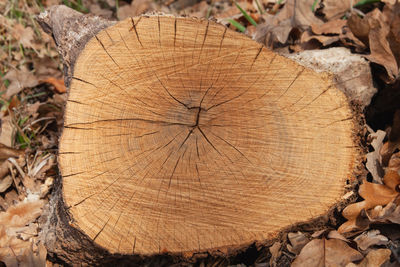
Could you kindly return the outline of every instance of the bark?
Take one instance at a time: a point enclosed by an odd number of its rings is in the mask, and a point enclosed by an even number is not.
[[[46,33],[51,34],[57,46],[57,48],[63,62],[65,85],[69,87],[71,78],[74,68],[75,61],[89,40],[100,31],[110,26],[114,25],[117,21],[110,21],[97,16],[89,15],[84,15],[72,9],[62,5],[51,6],[47,11],[40,14],[36,19]]]

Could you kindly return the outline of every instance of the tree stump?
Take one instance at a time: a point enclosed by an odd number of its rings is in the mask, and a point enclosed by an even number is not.
[[[188,257],[194,253],[221,251],[225,255],[256,242],[261,243],[276,237],[280,231],[299,223],[311,221],[325,214],[340,201],[347,180],[353,178],[359,162],[359,147],[355,136],[358,130],[355,116],[345,97],[333,84],[329,74],[318,74],[270,51],[247,37],[208,20],[153,15],[131,18],[120,22],[94,35],[86,45],[74,64],[65,116],[65,127],[60,140],[59,163],[62,178],[53,198],[45,237],[49,251],[68,263],[84,262],[91,263],[121,255],[148,256],[166,253]]]

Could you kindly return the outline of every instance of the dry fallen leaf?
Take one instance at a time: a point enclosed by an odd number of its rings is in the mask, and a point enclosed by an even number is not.
[[[354,240],[357,244],[358,248],[362,250],[367,250],[370,246],[379,245],[384,245],[388,243],[388,238],[382,235],[380,235],[380,231],[378,230],[370,230],[372,231],[365,232],[354,238]]]
[[[16,129],[12,121],[12,119],[10,115],[9,115],[2,118],[1,119],[1,126],[0,139],[0,143],[6,146],[11,147],[13,146],[14,142],[14,138],[16,133]]]
[[[308,29],[312,24],[315,25],[322,25],[323,21],[316,17],[311,7],[312,7],[315,1],[316,0],[308,0],[300,1],[292,0],[288,0],[287,2],[286,0],[285,8],[287,5],[289,9],[293,8],[293,16],[292,18],[293,22],[293,26],[301,29],[304,30]]]
[[[18,23],[19,24],[14,25],[12,34],[14,38],[20,42],[23,47],[28,48],[34,48],[34,43],[33,45],[34,37],[34,32],[32,28],[30,27],[24,27],[23,25]]]
[[[31,245],[30,249],[25,249],[24,253],[20,256],[18,257],[19,265],[20,266],[46,266],[46,259],[47,251],[43,244],[39,244],[39,247],[38,247],[35,252],[32,245]]]
[[[20,231],[27,225],[29,230],[29,224],[33,222],[41,215],[44,202],[43,200],[37,200],[37,198],[26,198],[26,200],[10,207],[4,212],[0,212],[0,260],[9,265],[6,266],[18,266],[21,261],[18,257],[24,255],[26,249],[32,248],[32,243],[24,241],[23,239],[17,238],[16,232]],[[37,265],[23,265],[26,266],[35,266]],[[39,257],[42,259],[43,255]]]
[[[384,171],[382,167],[382,161],[380,153],[380,150],[383,144],[383,141],[386,135],[387,134],[383,131],[379,130],[375,133],[371,133],[368,137],[372,139],[371,145],[374,149],[374,151],[367,154],[367,158],[366,167],[367,169],[371,174],[375,182],[378,183],[382,184],[382,179],[384,175]]]
[[[51,77],[48,78],[44,80],[40,80],[40,82],[48,83],[54,86],[55,90],[59,93],[65,93],[67,91],[65,86],[64,84],[64,80],[62,79],[58,79]]]
[[[328,229],[321,229],[323,230],[319,230],[315,232],[310,236],[313,238],[317,238],[321,236],[327,232],[328,231],[330,230]]]
[[[337,231],[335,230],[333,230],[329,232],[327,237],[330,239],[337,239],[347,242],[349,242],[349,240],[342,235]]]
[[[0,219],[1,225],[11,227],[24,226],[33,221],[41,214],[41,210],[44,203],[42,200],[29,200],[22,202],[8,208],[6,212],[0,212]]]
[[[300,41],[305,49],[314,49],[319,48],[319,45],[313,46],[305,45],[305,44],[310,42],[311,41],[317,41],[324,47],[332,44],[339,41],[341,39],[340,38],[337,34],[336,36],[334,35],[326,36],[328,35],[314,35],[311,33],[307,31],[301,35]]]
[[[0,160],[5,160],[9,158],[10,157],[16,157],[16,158],[24,154],[24,150],[20,149],[16,149],[12,148],[0,143]]]
[[[397,0],[397,3],[393,5],[388,4],[384,6],[383,13],[386,17],[386,21],[390,26],[390,31],[387,37],[390,45],[390,47],[397,62],[397,65],[399,68],[400,64],[400,15],[399,17],[400,9],[400,4]],[[399,73],[396,74],[399,75]]]
[[[335,20],[331,20],[323,24],[312,24],[311,27],[312,32],[318,35],[336,34],[338,35],[342,33],[342,29],[346,24],[347,23],[346,20],[337,19]]]
[[[324,238],[320,239],[314,239],[304,246],[300,253],[293,262],[291,266],[294,267],[301,267],[305,266],[310,267],[323,267],[344,266],[349,263],[355,261],[361,260],[363,258],[362,254],[348,246],[344,241],[337,239],[333,239],[327,240]]]
[[[354,13],[352,13],[348,19],[347,24],[354,35],[356,37],[361,41],[367,46],[369,46],[369,41],[368,34],[369,36],[370,27],[367,19],[364,19],[360,18],[358,14]]]
[[[382,159],[382,165],[384,166],[388,166],[390,160],[395,150],[399,148],[400,146],[400,110],[396,110],[395,114],[394,114],[392,127],[388,135],[388,142],[384,143],[380,150],[380,152]]]
[[[13,180],[11,176],[9,175],[6,176],[2,178],[0,178],[0,193],[2,193],[6,191],[12,184]]]
[[[136,1],[132,1],[130,5],[126,5],[119,7],[117,13],[117,17],[121,20],[125,19],[125,18],[137,16],[147,12],[154,11],[153,2],[149,0],[134,0]]]
[[[94,3],[89,6],[90,13],[95,15],[98,16],[109,19],[112,19],[113,11],[108,8],[101,8],[99,4],[98,3]]]
[[[390,31],[390,26],[386,23],[385,18],[382,13],[379,9],[376,9],[366,15],[364,19],[367,19],[370,27],[369,34],[369,45],[371,53],[370,55],[366,56],[370,61],[374,62],[383,66],[386,70],[390,80],[394,81],[397,77],[399,72],[397,63],[392,51],[391,50],[389,42],[387,39],[387,37]]]
[[[59,64],[57,60],[53,57],[53,58],[47,55],[42,58],[34,56],[32,60],[33,62],[33,67],[35,71],[35,75],[38,79],[39,80],[44,80],[49,77],[54,77],[52,78],[60,79],[62,78],[62,74],[58,67],[59,67]]]
[[[6,193],[4,198],[8,206],[10,206],[14,205],[19,202],[19,197],[17,193],[13,188],[12,190],[11,190],[7,192]]]
[[[20,101],[17,96],[18,95],[14,95],[9,102],[8,106],[7,104],[6,104],[2,106],[1,111],[2,111],[0,115],[2,117],[8,116],[12,110],[20,105]]]
[[[305,235],[305,234],[299,231],[295,233],[288,233],[288,238],[290,242],[290,246],[288,243],[287,247],[289,251],[295,254],[298,254],[305,245],[310,241]]]
[[[369,221],[372,222],[388,223],[393,223],[400,224],[400,194],[399,196],[387,205],[384,207],[380,206],[380,205],[366,212],[366,215]]]
[[[335,0],[324,0],[323,3],[324,7],[323,7],[322,11],[325,15],[325,17],[328,21],[336,19],[339,19],[344,16],[347,11],[352,7],[352,4],[355,4],[359,1],[355,0],[343,0],[339,1]]]
[[[49,192],[53,184],[54,180],[52,177],[48,177],[45,181],[45,183],[40,186],[40,198],[44,198]]]
[[[316,17],[310,6],[314,5],[314,0],[297,1],[295,0],[288,0],[278,14],[274,15],[265,14],[264,17],[265,22],[257,27],[257,30],[254,36],[254,39],[265,44],[270,47],[275,47],[280,44],[284,44],[287,42],[289,35],[293,29],[304,31],[309,28],[311,24],[316,25],[322,25],[323,21]]]
[[[190,11],[191,16],[199,18],[203,18],[206,17],[207,11],[208,11],[210,7],[208,3],[205,1],[201,1],[191,7],[190,8],[189,13]]]
[[[358,264],[351,263],[345,266],[348,267],[377,267],[381,266],[387,261],[390,259],[391,251],[388,249],[376,249],[378,250],[373,250],[369,252],[367,256]]]
[[[6,79],[10,81],[10,83],[7,89],[5,96],[7,99],[16,94],[20,92],[22,89],[35,86],[38,85],[38,81],[36,77],[30,72],[27,70],[21,70],[13,69],[6,73],[6,74],[3,78],[3,80],[7,80]]]
[[[382,77],[384,81],[392,83],[399,77],[400,51],[400,34],[399,30],[400,24],[400,16],[398,15],[400,11],[400,4],[398,3],[394,5],[386,4],[381,12],[378,8],[366,14],[361,20],[356,14],[351,15],[348,21],[348,25],[354,35],[370,48],[370,55],[365,56],[372,62],[382,65],[386,71],[386,76]]]
[[[362,185],[360,186],[359,193],[362,198],[364,198],[364,201],[358,202],[350,205],[345,208],[342,213],[343,215],[348,221],[341,225],[338,229],[339,233],[345,233],[350,232],[356,230],[363,230],[370,224],[360,220],[361,213],[362,209],[366,211],[377,206],[382,206],[387,204],[397,197],[399,193],[393,190],[384,184],[376,184],[364,181]],[[384,177],[384,183],[390,180],[385,181]]]
[[[264,43],[269,47],[274,47],[279,45],[277,44],[284,44],[287,42],[289,35],[293,28],[290,19],[286,19],[279,22],[279,18],[265,13],[265,23],[258,25],[255,32],[254,39],[260,42]]]
[[[14,236],[22,240],[26,241],[30,238],[34,236],[37,236],[38,232],[38,224],[36,223],[29,223],[29,225],[20,227],[8,227],[6,230],[7,235],[11,237],[12,236]]]
[[[269,249],[271,254],[271,257],[269,263],[271,267],[273,267],[277,266],[276,264],[276,260],[278,259],[281,254],[281,245],[283,245],[279,242],[275,242]]]

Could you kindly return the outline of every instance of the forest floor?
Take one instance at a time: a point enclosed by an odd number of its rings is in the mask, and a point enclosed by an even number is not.
[[[52,37],[43,32],[34,17],[52,5],[63,4],[83,13],[88,13],[114,20],[119,20],[149,12],[158,12],[212,19],[241,32],[282,54],[294,54],[310,50],[326,51],[334,47],[341,47],[356,55],[368,66],[367,71],[354,78],[352,86],[356,88],[368,87],[369,96],[358,99],[354,96],[352,101],[363,108],[366,122],[362,143],[368,151],[365,155],[365,175],[349,186],[344,198],[355,202],[342,209],[338,208],[335,219],[331,220],[318,231],[303,229],[285,234],[270,247],[264,247],[255,252],[251,247],[238,263],[223,259],[212,263],[202,262],[203,266],[249,265],[258,266],[400,266],[400,92],[399,72],[400,56],[400,4],[390,0],[303,0],[242,0],[238,2],[227,0],[92,0],[1,0],[0,5],[0,106],[1,131],[0,138],[0,265],[13,266],[49,266],[61,264],[52,262],[40,238],[41,214],[51,194],[53,181],[58,177],[57,160],[58,139],[63,125],[63,114],[67,90],[64,85],[62,66]],[[370,96],[377,91],[371,102]]]

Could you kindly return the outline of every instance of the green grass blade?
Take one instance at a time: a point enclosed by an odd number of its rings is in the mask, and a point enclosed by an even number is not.
[[[314,0],[314,1],[311,8],[312,12],[315,12],[315,8],[317,3],[318,3],[319,0]]]
[[[232,19],[227,20],[235,27],[240,31],[243,32],[247,31],[246,30],[246,29],[243,25],[236,21]]]
[[[234,2],[236,6],[240,11],[243,15],[252,25],[257,26],[257,24],[251,16],[242,8],[241,8],[239,4],[236,1]]]
[[[261,15],[265,13],[264,9],[262,8],[258,0],[255,0],[255,2],[257,6],[258,10]]]

